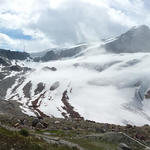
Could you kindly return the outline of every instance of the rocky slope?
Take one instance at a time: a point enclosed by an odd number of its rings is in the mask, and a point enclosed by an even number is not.
[[[38,62],[39,61],[45,62],[54,60],[58,60],[71,57],[75,56],[81,52],[82,50],[86,49],[88,45],[86,44],[80,44],[82,45],[78,45],[68,48],[63,48],[59,49],[61,48],[49,50],[46,52],[44,52],[44,55],[38,57],[34,57],[34,61]],[[32,53],[31,56],[34,56]]]
[[[149,125],[145,125],[141,127],[131,126],[133,125],[122,126],[118,125],[108,124],[97,123],[92,121],[86,120],[87,121],[80,120],[76,120],[70,119],[68,120],[60,118],[48,118],[46,117],[39,121],[42,123],[43,122],[47,123],[47,128],[42,128],[39,124],[34,128],[32,127],[32,123],[36,118],[27,116],[18,118],[20,117],[12,116],[12,117],[4,115],[0,115],[0,150],[14,149],[17,150],[23,149],[24,150],[30,149],[34,150],[38,149],[45,150],[49,149],[56,150],[99,150],[97,149],[106,150],[148,150],[150,145],[149,129],[150,129]],[[24,124],[18,122],[20,119],[24,119]],[[20,125],[15,128],[13,127],[17,122]]]
[[[119,53],[126,52],[130,53],[141,52],[150,52],[150,30],[148,26],[143,25],[139,27],[134,27],[130,30],[127,32],[119,36],[114,40],[104,45],[107,51],[112,52]]]

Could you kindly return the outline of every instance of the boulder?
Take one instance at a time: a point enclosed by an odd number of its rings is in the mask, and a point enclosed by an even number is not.
[[[36,129],[43,129],[44,127],[42,123],[38,122],[36,126]]]
[[[129,146],[124,143],[120,143],[119,146],[122,150],[132,150]]]
[[[54,82],[50,88],[51,92],[52,91],[58,88],[60,84],[59,81],[55,81],[57,82]]]
[[[60,124],[60,121],[56,121],[53,123],[57,124]]]
[[[36,127],[39,122],[39,120],[40,119],[36,118],[32,121],[32,127]]]

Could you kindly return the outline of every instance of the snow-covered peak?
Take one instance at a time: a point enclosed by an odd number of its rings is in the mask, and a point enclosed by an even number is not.
[[[148,26],[144,25],[136,27],[134,27],[125,33],[119,36],[114,40],[109,42],[104,45],[105,49],[110,52],[121,53],[127,53],[144,52],[150,52],[150,30]]]

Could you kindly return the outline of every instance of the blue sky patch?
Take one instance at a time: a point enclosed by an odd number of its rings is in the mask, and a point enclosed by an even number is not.
[[[1,33],[5,34],[14,39],[21,39],[28,40],[32,40],[32,36],[23,34],[22,30],[16,29],[10,29],[4,28],[0,28],[0,33]]]

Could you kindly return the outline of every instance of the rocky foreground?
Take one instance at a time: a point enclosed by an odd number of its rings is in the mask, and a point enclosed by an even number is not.
[[[0,113],[0,150],[60,150],[148,150],[150,146],[150,125],[145,125],[141,127],[134,126],[130,125],[123,126],[110,124],[101,123],[97,123],[89,120],[71,119],[54,118],[44,117],[46,118],[38,117],[39,118],[34,117],[30,117],[25,115],[21,113],[12,114],[8,113]]]

